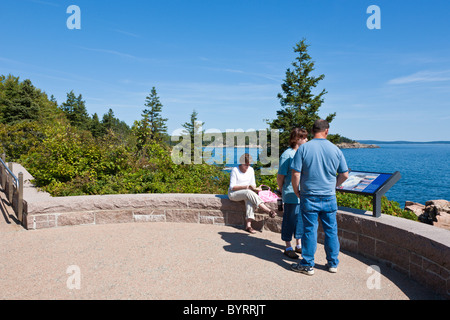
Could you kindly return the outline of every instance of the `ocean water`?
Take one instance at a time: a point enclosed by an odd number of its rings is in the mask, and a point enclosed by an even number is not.
[[[350,170],[387,173],[400,172],[401,178],[386,194],[387,198],[398,202],[403,208],[405,201],[412,201],[424,204],[429,200],[444,199],[450,201],[450,144],[379,144],[380,148],[374,149],[342,149]]]
[[[348,165],[351,170],[385,173],[391,173],[399,171],[401,175],[401,179],[386,193],[388,199],[396,201],[403,208],[405,201],[412,201],[424,204],[429,200],[444,199],[450,201],[450,144],[379,144],[380,148],[374,149],[342,149]],[[243,153],[248,152],[255,159],[258,155],[258,148],[228,148],[224,149],[220,148],[205,148],[205,151],[214,151],[217,159],[226,159],[222,162],[228,167],[232,167],[237,165],[239,158]]]
[[[252,159],[256,161],[258,158],[260,152],[260,148],[237,147],[225,148],[203,147],[203,157],[205,158],[205,162],[209,164],[215,164],[213,163],[223,164],[227,167],[230,168],[238,165],[240,157],[245,153],[249,153]],[[212,153],[210,158],[207,153]]]

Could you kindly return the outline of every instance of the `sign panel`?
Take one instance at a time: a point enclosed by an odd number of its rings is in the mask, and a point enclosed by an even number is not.
[[[401,178],[401,174],[397,171],[391,174],[389,173],[361,172],[363,171],[349,171],[349,177],[346,181],[336,188],[337,191],[344,192],[357,193],[365,195],[369,195],[373,197],[373,216],[377,217],[381,217],[381,199],[384,194]]]
[[[341,185],[337,189],[341,191],[345,191],[358,192],[368,194],[374,194],[393,174],[379,173],[364,172],[354,171],[350,171],[349,174],[349,178]]]

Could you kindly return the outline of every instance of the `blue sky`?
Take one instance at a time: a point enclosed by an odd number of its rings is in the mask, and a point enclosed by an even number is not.
[[[331,125],[331,131],[353,139],[403,140],[417,141],[450,140],[450,43],[448,34],[450,30],[450,1],[387,0],[316,0],[203,0],[129,1],[83,0],[2,0],[0,4],[0,19],[2,26],[0,37],[0,74],[12,74],[23,79],[31,79],[35,86],[55,96],[61,104],[70,90],[83,95],[89,113],[101,116],[111,108],[117,117],[130,125],[141,117],[146,97],[154,85],[163,105],[163,116],[168,118],[169,134],[182,126],[195,108],[205,125],[203,129],[261,129],[267,127],[265,119],[274,119],[281,106],[277,97],[287,69],[296,58],[292,48],[304,37],[316,66],[315,75],[326,74],[316,90],[328,90],[319,113],[323,117],[332,112],[338,113]],[[72,15],[65,12],[70,5],[77,5],[81,10],[81,30],[69,30],[65,22]],[[377,5],[381,10],[381,29],[368,30],[366,22],[371,15],[366,12],[369,5]]]

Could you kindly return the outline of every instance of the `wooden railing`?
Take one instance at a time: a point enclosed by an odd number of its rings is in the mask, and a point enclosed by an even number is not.
[[[2,154],[0,161],[0,180],[1,186],[6,196],[8,201],[16,214],[18,220],[22,223],[23,221],[23,174],[21,171],[16,178],[13,172],[13,163],[10,162],[6,165],[5,158],[5,154]]]

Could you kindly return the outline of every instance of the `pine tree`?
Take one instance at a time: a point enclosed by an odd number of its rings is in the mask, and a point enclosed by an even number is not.
[[[155,87],[153,87],[149,96],[146,97],[146,101],[145,105],[147,108],[143,110],[142,117],[141,121],[135,121],[133,125],[132,130],[136,138],[136,146],[138,151],[141,151],[145,149],[145,145],[151,141],[161,143],[167,133],[166,118],[162,118],[161,113],[162,109],[162,105],[157,94]]]
[[[198,163],[201,159],[202,149],[202,145],[204,130],[201,129],[205,123],[198,120],[198,113],[193,109],[189,122],[185,122],[182,126],[183,126],[186,135],[190,136],[191,142],[191,158],[194,163]]]
[[[99,137],[103,135],[104,133],[104,129],[101,123],[97,114],[98,113],[94,113],[92,117],[92,119],[89,130],[90,130],[94,138],[95,137]]]
[[[323,74],[318,76],[312,76],[311,72],[315,70],[313,61],[307,51],[309,46],[305,42],[305,38],[294,46],[294,52],[298,54],[294,62],[292,63],[293,69],[288,68],[286,72],[286,77],[281,87],[284,92],[277,95],[283,109],[277,111],[277,119],[267,122],[272,129],[280,129],[280,150],[284,150],[289,147],[289,137],[291,129],[295,127],[305,128],[310,133],[315,120],[320,119],[318,113],[319,109],[323,102],[323,97],[327,92],[324,88],[319,94],[314,95],[313,90],[325,76]],[[330,122],[333,120],[336,114],[334,113],[329,115],[324,119]]]
[[[89,129],[90,125],[91,119],[88,114],[85,106],[85,102],[83,99],[81,93],[77,98],[72,90],[71,92],[67,94],[67,98],[66,102],[62,103],[61,108],[64,112],[71,125],[75,126],[82,129]]]
[[[103,134],[105,134],[110,130],[121,137],[123,140],[130,133],[130,129],[128,125],[123,121],[122,121],[115,117],[113,110],[110,108],[106,114],[104,114],[101,122],[104,132]]]
[[[115,118],[113,110],[110,108],[107,113],[103,115],[102,122],[102,124],[106,130],[113,130],[118,122],[118,119]]]
[[[161,141],[163,139],[163,135],[167,133],[167,128],[166,123],[168,119],[162,118],[161,114],[162,110],[162,105],[157,94],[155,87],[153,87],[149,96],[146,97],[146,101],[145,105],[148,109],[144,109],[142,114],[145,123],[148,123],[149,132],[148,136],[149,140]]]
[[[0,121],[3,123],[7,123],[11,124],[25,120],[37,120],[39,116],[40,106],[39,100],[42,93],[32,85],[31,81],[27,79],[22,82],[19,81],[19,77],[15,77],[9,74],[8,77],[3,76],[0,78],[2,94],[0,96]]]
[[[198,121],[198,114],[194,109],[190,117],[190,121],[186,122],[182,125],[185,130],[186,134],[191,136],[190,137],[193,139],[195,135],[201,134],[205,131],[201,129],[205,123],[200,121]]]

